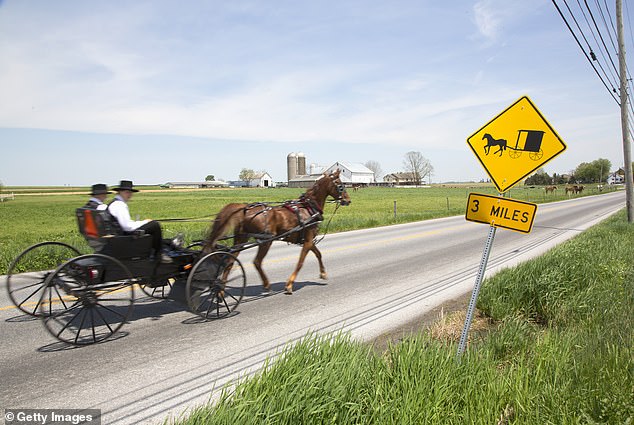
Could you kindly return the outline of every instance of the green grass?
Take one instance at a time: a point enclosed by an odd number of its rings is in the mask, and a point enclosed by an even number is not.
[[[279,360],[268,363],[260,373],[225,391],[215,405],[201,407],[176,423],[186,424],[466,424],[633,424],[634,417],[634,226],[627,224],[623,212],[536,259],[498,274],[484,283],[478,302],[479,307],[493,322],[490,330],[475,337],[461,361],[456,360],[457,343],[436,340],[424,332],[390,347],[384,354],[377,353],[370,347],[341,334],[332,337],[309,335],[285,351]]]
[[[336,232],[464,214],[469,193],[473,191],[481,193],[495,194],[494,187],[481,185],[467,186],[438,185],[430,188],[367,188],[350,192],[352,205],[338,209],[327,231]],[[23,250],[36,243],[50,240],[65,242],[86,253],[90,251],[77,229],[74,210],[85,203],[89,196],[76,194],[19,194],[14,200],[0,203],[0,274],[6,273],[10,262]],[[234,202],[282,201],[296,198],[302,193],[302,189],[281,188],[277,189],[237,189],[177,191],[169,190],[137,192],[130,203],[132,217],[159,219],[174,218],[205,218],[200,222],[190,223],[165,221],[162,225],[166,238],[182,232],[188,242],[204,238],[214,214],[227,203]],[[562,190],[556,195],[546,195],[542,188],[520,188],[510,190],[514,199],[539,202],[567,199]],[[328,204],[325,212],[327,221],[334,210],[333,204]],[[31,192],[46,193],[44,188],[27,188]],[[393,211],[395,200],[397,208],[396,218]],[[590,189],[583,194],[593,194]],[[63,188],[74,191],[79,188]],[[85,188],[79,192],[89,193]]]

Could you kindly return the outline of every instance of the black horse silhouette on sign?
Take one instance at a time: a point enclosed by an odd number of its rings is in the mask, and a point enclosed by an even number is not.
[[[500,158],[507,147],[507,140],[503,139],[495,139],[488,133],[484,134],[482,141],[483,140],[487,139],[487,143],[484,147],[485,154],[488,155],[492,146],[497,146],[500,148],[493,154],[499,154]]]

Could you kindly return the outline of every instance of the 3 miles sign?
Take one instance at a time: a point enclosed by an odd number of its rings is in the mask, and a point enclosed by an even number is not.
[[[488,224],[492,226],[513,230],[525,233],[530,233],[537,208],[536,204],[483,194],[470,193],[468,200],[466,214],[466,220],[476,222]]]

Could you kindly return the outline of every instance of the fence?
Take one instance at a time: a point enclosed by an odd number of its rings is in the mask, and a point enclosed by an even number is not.
[[[7,200],[14,200],[15,198],[14,193],[10,193],[12,194],[0,194],[0,202],[3,202]]]

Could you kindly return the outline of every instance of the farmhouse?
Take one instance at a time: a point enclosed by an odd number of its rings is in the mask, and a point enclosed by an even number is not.
[[[402,172],[400,173],[395,173],[387,174],[383,179],[384,181],[394,185],[411,185],[415,184],[415,178],[414,173],[408,173]]]
[[[610,184],[620,184],[624,183],[625,179],[625,174],[624,170],[621,168],[614,173],[610,173],[607,179],[607,183]]]

